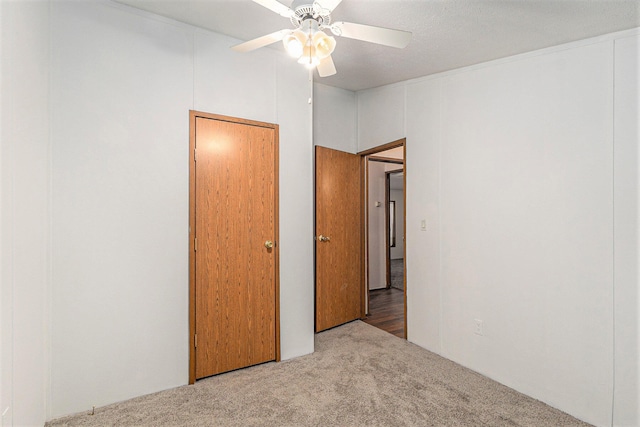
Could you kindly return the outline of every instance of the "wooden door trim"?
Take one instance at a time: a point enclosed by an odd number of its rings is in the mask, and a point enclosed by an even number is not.
[[[404,267],[403,276],[404,302],[404,335],[405,341],[408,336],[407,313],[407,279],[406,275],[407,269],[406,244],[406,214],[407,210],[406,205],[407,194],[406,181],[407,174],[406,161],[406,139],[404,139],[403,144],[403,158],[405,161],[403,165],[403,263]]]
[[[364,292],[367,284],[368,270],[367,272],[368,260],[368,252],[366,249],[366,239],[368,231],[368,222],[365,217],[366,213],[366,205],[368,202],[368,181],[366,176],[368,167],[365,156],[360,156],[360,169],[359,173],[361,177],[360,196],[361,203],[360,210],[361,237],[360,248],[361,253],[360,260],[360,267],[361,271],[360,275],[361,301],[361,307],[360,316],[361,320],[365,320],[367,316],[368,306],[368,293]]]
[[[196,118],[204,118],[266,128],[274,129],[274,210],[275,266],[275,345],[276,361],[281,361],[280,336],[280,316],[279,257],[279,125],[263,122],[197,111],[189,109],[189,243],[189,320],[189,384],[194,384],[196,380],[195,336],[196,320],[195,306],[196,302],[195,275],[195,253],[194,249],[195,227],[195,162]]]
[[[279,126],[276,124],[252,120],[239,118],[228,116],[197,111],[193,110],[190,110],[190,116],[194,121],[196,117],[204,118],[239,124],[242,124],[267,128],[278,129]]]
[[[363,297],[362,320],[365,320],[370,313],[369,308],[368,282],[370,273],[369,272],[369,253],[368,248],[369,224],[367,208],[369,201],[369,163],[366,155],[361,155],[361,171],[363,186],[363,191],[361,211],[362,234],[361,239],[362,279],[361,290]]]
[[[189,349],[189,384],[194,384],[196,368],[195,359],[195,326],[196,322],[195,313],[195,307],[196,303],[195,294],[195,255],[194,251],[195,213],[195,147],[196,113],[190,110],[189,115],[189,180],[189,236],[188,240],[189,252],[189,341],[188,345]]]
[[[387,143],[376,147],[359,152],[357,154],[362,156],[366,156],[384,151],[406,145],[406,137],[398,140]]]
[[[372,156],[368,156],[368,160],[371,161],[387,163],[401,164],[405,164],[403,160],[388,157]]]
[[[281,362],[280,334],[280,286],[279,277],[280,279],[279,256],[280,251],[279,248],[280,243],[279,236],[279,125],[274,124],[274,176],[274,245],[276,250],[274,251],[275,263],[275,314],[275,362]],[[406,308],[405,313],[406,316]]]

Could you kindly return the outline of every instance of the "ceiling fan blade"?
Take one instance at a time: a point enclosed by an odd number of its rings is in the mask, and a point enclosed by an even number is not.
[[[331,56],[327,56],[327,57],[321,60],[317,67],[318,72],[320,77],[327,77],[336,74],[336,69],[333,61]]]
[[[326,10],[330,13],[340,4],[342,0],[317,0],[316,3],[318,3],[322,8],[322,9]]]
[[[256,3],[284,17],[289,18],[294,15],[294,12],[288,7],[284,5],[276,0],[252,0]]]
[[[233,46],[231,49],[237,52],[248,52],[268,45],[281,40],[288,34],[290,33],[290,30],[281,30],[249,41]]]
[[[411,32],[366,25],[344,22],[337,22],[331,26],[332,32],[338,36],[350,38],[384,45],[399,48],[403,48],[407,46],[412,36]],[[336,32],[333,28],[337,28]]]

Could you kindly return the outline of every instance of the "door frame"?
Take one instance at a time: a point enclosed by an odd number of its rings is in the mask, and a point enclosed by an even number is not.
[[[387,150],[399,147],[403,147],[403,157],[404,163],[403,168],[404,172],[403,179],[403,203],[405,207],[403,215],[403,234],[405,238],[403,242],[403,255],[405,262],[403,276],[404,310],[404,338],[407,339],[407,305],[406,254],[406,179],[407,173],[406,150],[406,138],[402,138],[397,140],[356,153],[361,156],[361,170],[367,173],[367,166],[366,168],[367,157]],[[363,275],[362,285],[363,301],[367,301],[367,311],[368,309],[368,264],[369,266],[368,252],[363,243],[363,251],[366,251],[366,256],[362,258],[364,265],[362,266],[363,270],[367,271],[367,276]],[[366,207],[366,199],[368,191],[368,182],[366,175],[362,181],[367,183],[364,192],[365,199],[362,205],[361,217],[363,221],[367,214]],[[368,236],[368,222],[367,220],[363,239]]]
[[[366,208],[369,196],[369,162],[377,162],[389,164],[395,164],[402,165],[402,169],[397,169],[390,171],[385,171],[385,188],[384,192],[385,200],[384,204],[385,212],[385,255],[386,259],[385,274],[385,288],[387,289],[391,288],[390,270],[390,255],[389,216],[389,203],[390,199],[389,180],[389,174],[401,172],[404,170],[404,160],[400,160],[393,158],[374,156],[370,155],[365,157],[366,166],[365,179],[362,181],[366,181],[365,190],[364,203],[366,204],[365,209],[365,215],[367,226],[365,233],[366,253],[368,257],[368,247],[368,213]],[[366,280],[368,283],[369,273],[368,264],[367,262],[366,276]],[[366,308],[366,312],[368,315],[368,305]]]
[[[196,271],[195,258],[195,194],[196,189],[195,174],[195,168],[196,154],[195,150],[196,134],[196,118],[203,118],[252,126],[274,129],[274,246],[275,302],[275,361],[281,361],[280,334],[280,291],[279,280],[280,276],[279,267],[279,142],[279,125],[234,117],[189,110],[189,234],[189,344],[189,384],[194,384],[196,380],[196,337],[196,315],[195,311],[196,303],[195,275]]]

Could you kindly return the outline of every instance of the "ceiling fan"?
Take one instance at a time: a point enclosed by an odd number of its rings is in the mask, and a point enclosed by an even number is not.
[[[399,48],[406,47],[412,36],[410,32],[367,25],[344,22],[332,22],[330,14],[343,0],[296,0],[288,7],[276,0],[252,0],[256,3],[284,17],[289,18],[294,27],[293,29],[285,29],[233,46],[232,49],[239,52],[248,52],[282,40],[285,48],[288,53],[310,69],[316,67],[320,76],[325,77],[336,74],[336,69],[331,57],[336,45],[335,38],[326,34],[323,30],[330,30],[333,35]]]

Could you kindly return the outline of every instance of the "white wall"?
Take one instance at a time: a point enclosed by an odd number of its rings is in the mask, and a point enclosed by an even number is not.
[[[237,41],[110,2],[55,2],[2,2],[2,229],[2,370],[2,409],[10,407],[2,421],[8,425],[42,425],[44,420],[179,385],[188,381],[188,111],[194,109],[280,124],[280,290],[282,358],[286,359],[313,352],[312,115],[308,99],[312,90],[306,71],[277,53],[266,50],[242,56],[227,49]]]
[[[0,249],[1,253],[0,318],[1,349],[0,354],[0,411],[3,425],[42,425],[45,420],[49,365],[48,338],[50,216],[49,191],[50,180],[49,111],[48,93],[49,89],[49,5],[45,2],[4,2],[0,3],[1,54],[0,81],[1,102],[0,117]]]
[[[51,417],[55,417],[187,383],[188,363],[188,240],[188,142],[188,110],[194,106],[193,31],[101,2],[53,2],[52,7],[53,244],[52,395]]]
[[[409,340],[596,425],[610,425],[612,417],[613,369],[615,351],[616,369],[616,425],[637,425],[637,309],[637,207],[638,193],[637,164],[637,36],[616,42],[616,73],[614,77],[614,41],[620,34],[558,47],[448,73],[358,93],[359,129],[359,150],[407,136],[407,230],[408,320]],[[626,261],[625,278],[614,276],[614,244],[616,266]],[[483,320],[484,336],[474,334],[475,319]],[[626,222],[614,220],[614,195],[618,215],[626,215]],[[375,138],[386,126],[390,128],[382,141]],[[420,231],[420,220],[426,219],[427,231]],[[394,115],[404,105],[407,115]],[[614,111],[615,115],[616,154],[614,158]],[[614,349],[614,315],[617,339]],[[621,244],[625,254],[616,253]]]
[[[313,177],[312,108],[307,102],[312,87],[304,70],[288,56],[282,55],[278,57],[277,72],[277,112],[276,122],[280,124],[280,160],[279,164],[280,176],[279,187],[280,209],[280,299],[281,355],[283,360],[310,353],[314,350],[315,291],[314,270],[314,204]]]
[[[640,220],[638,205],[640,199],[639,172],[640,109],[638,106],[640,98],[640,86],[637,79],[640,74],[640,36],[631,36],[615,40],[614,147],[614,246],[615,296],[615,396],[614,417],[615,425],[624,426],[640,426],[640,389],[639,342],[640,336],[639,319],[640,305],[638,285],[639,281],[640,253],[638,249],[640,228],[638,224]]]
[[[441,351],[455,360],[534,397],[538,397],[599,426],[609,422],[612,381],[612,224],[612,82],[611,43],[602,43],[455,75],[444,81],[440,180],[442,325]],[[485,338],[473,334],[474,319],[484,320]]]
[[[363,151],[389,143],[405,137],[405,96],[403,84],[398,84],[357,92],[357,103],[358,119],[357,123],[358,133],[358,151]]]
[[[330,148],[351,153],[357,153],[357,108],[355,92],[324,85],[316,82],[313,86],[314,90],[313,106],[313,133],[314,145]]]

